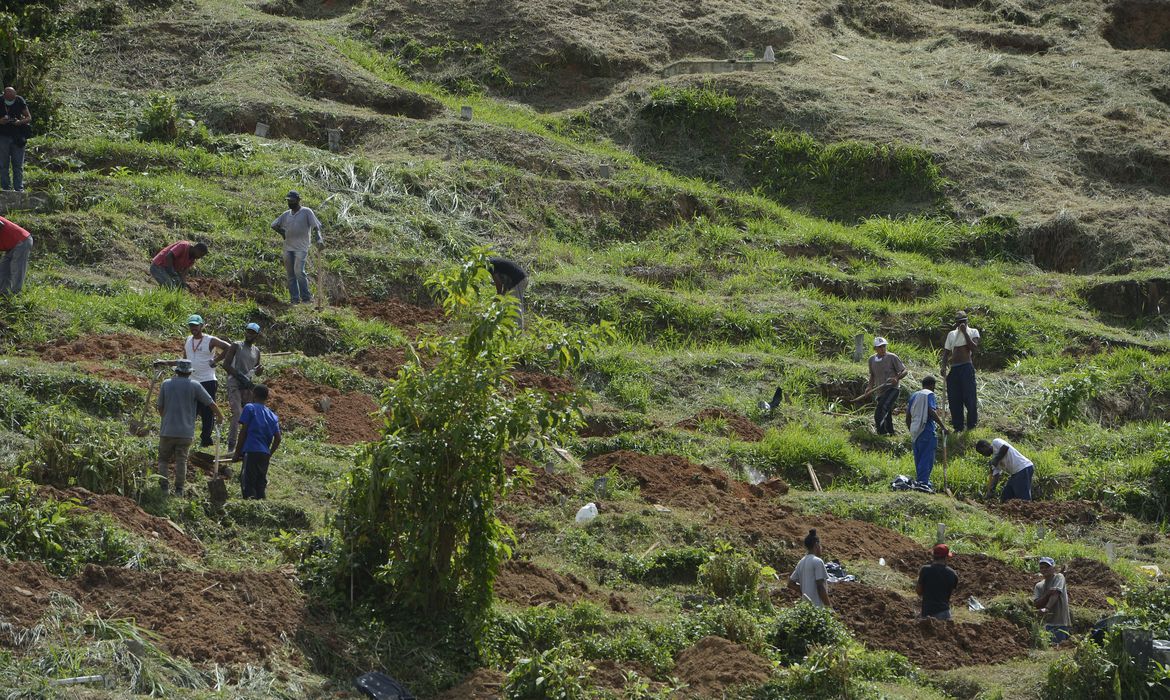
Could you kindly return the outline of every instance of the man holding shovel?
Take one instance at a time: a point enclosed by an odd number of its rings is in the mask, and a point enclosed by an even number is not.
[[[159,471],[162,491],[166,494],[169,488],[169,467],[173,462],[175,473],[175,495],[182,497],[184,490],[188,453],[194,438],[195,422],[197,404],[212,412],[217,420],[222,420],[222,413],[206,390],[191,378],[193,367],[190,359],[181,359],[174,364],[176,376],[163,382],[156,401],[156,408],[161,418],[159,446]]]
[[[937,382],[933,376],[927,376],[922,381],[922,389],[910,396],[906,414],[906,423],[912,439],[912,446],[916,470],[916,480],[920,483],[929,485],[936,457],[937,444],[936,427],[945,434],[949,432],[943,423],[938,411],[934,390]]]
[[[898,356],[888,351],[886,338],[878,336],[874,340],[873,344],[875,352],[868,360],[869,380],[866,393],[876,393],[875,424],[877,435],[895,435],[892,414],[899,392],[899,383],[909,372]]]
[[[260,350],[255,344],[261,332],[260,325],[248,322],[244,330],[244,340],[233,342],[224,356],[223,365],[228,376],[226,383],[227,393],[231,414],[227,448],[229,452],[235,449],[240,419],[244,406],[252,401],[253,378],[263,373]]]
[[[285,267],[291,304],[312,302],[308,278],[305,270],[313,232],[316,232],[316,244],[319,250],[324,248],[322,233],[322,225],[312,209],[301,206],[299,193],[291,190],[286,197],[288,209],[271,224],[271,228],[280,234],[284,241],[282,253]]]
[[[184,342],[184,358],[191,361],[193,369],[193,379],[201,384],[214,401],[217,393],[218,385],[216,366],[223,356],[221,352],[217,355],[216,351],[224,351],[230,349],[230,344],[214,336],[203,334],[204,322],[200,315],[194,314],[188,317],[188,327],[190,334]],[[200,447],[210,447],[213,443],[212,439],[214,423],[211,408],[203,407],[199,413],[202,420]]]

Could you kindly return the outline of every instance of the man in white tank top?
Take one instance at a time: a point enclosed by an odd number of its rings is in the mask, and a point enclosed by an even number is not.
[[[184,357],[192,362],[191,379],[200,384],[215,401],[218,385],[215,366],[222,358],[223,352],[230,348],[230,344],[218,338],[203,333],[204,323],[201,315],[193,314],[188,319],[188,328],[190,333],[184,344]],[[200,447],[210,447],[213,443],[213,434],[215,419],[214,413],[210,407],[202,405],[198,407],[198,414],[203,421],[200,436]]]

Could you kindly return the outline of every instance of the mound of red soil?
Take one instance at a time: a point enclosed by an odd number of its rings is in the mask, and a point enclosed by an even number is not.
[[[59,500],[74,500],[86,509],[110,515],[115,520],[125,529],[146,538],[157,540],[174,550],[190,557],[203,557],[204,547],[198,542],[190,537],[171,521],[145,512],[132,499],[112,494],[95,494],[81,487],[75,487],[62,491],[43,485],[39,490],[42,496]]]
[[[89,566],[80,576],[65,581],[52,576],[38,563],[0,561],[0,614],[21,628],[35,624],[49,606],[49,594],[56,591],[73,597],[87,610],[104,617],[132,618],[139,626],[159,633],[164,648],[171,654],[198,662],[231,663],[264,659],[282,645],[284,638],[292,638],[304,620],[304,602],[298,588],[279,572],[192,572],[188,571],[140,572],[114,567]]]
[[[212,299],[245,299],[252,300],[262,305],[269,306],[288,303],[287,301],[278,297],[270,291],[262,291],[250,288],[236,281],[228,281],[205,277],[197,277],[193,276],[188,278],[188,285],[192,294],[201,297]]]
[[[105,380],[111,380],[123,382],[144,389],[149,387],[153,377],[148,378],[147,374],[135,374],[119,368],[114,368],[95,361],[84,361],[77,364],[89,375]],[[170,376],[169,370],[163,374],[161,379],[164,380]]]
[[[1102,609],[1111,608],[1106,598],[1111,597],[1117,600],[1121,595],[1122,578],[1103,562],[1085,558],[1075,558],[1068,561],[1063,567],[1069,594],[1070,605]],[[1033,578],[1034,582],[1041,580],[1038,574]]]
[[[323,419],[329,443],[348,444],[375,440],[379,437],[376,421],[369,415],[378,409],[378,405],[374,399],[364,394],[356,393],[343,393],[334,388],[311,381],[298,370],[289,370],[269,379],[267,385],[272,392],[268,404],[280,417],[282,428],[302,427],[313,428]]]
[[[767,681],[773,672],[770,662],[738,644],[716,636],[709,636],[701,639],[693,646],[681,652],[677,657],[674,674],[689,685],[683,694],[691,697],[724,698],[727,690],[735,686],[758,685]]]
[[[155,356],[162,358],[171,358],[180,357],[182,353],[183,339],[178,337],[169,341],[158,340],[124,333],[86,336],[72,340],[61,339],[37,346],[35,350],[40,359],[50,362],[76,362],[84,360],[95,360],[100,361],[118,357],[132,357]]]
[[[572,379],[537,372],[515,371],[512,376],[518,389],[534,389],[541,390],[554,396],[569,394],[578,390]]]
[[[377,300],[366,297],[357,297],[349,300],[348,304],[359,316],[378,319],[400,328],[413,329],[422,324],[434,323],[444,318],[443,310],[438,307],[422,307],[392,298]]]
[[[1042,522],[1049,525],[1070,524],[1093,525],[1099,521],[1118,522],[1124,519],[1122,515],[1096,502],[1085,500],[1061,501],[1033,501],[1011,500],[989,508],[1001,516],[1024,522],[1037,523]]]
[[[726,423],[731,434],[744,441],[757,442],[763,439],[765,431],[746,417],[728,410],[719,408],[708,408],[689,418],[675,424],[675,427],[698,432],[702,421],[718,420]]]
[[[521,605],[535,605],[556,603],[571,604],[590,592],[587,584],[571,574],[565,576],[541,567],[529,561],[511,560],[504,564],[495,583],[495,593],[501,599]]]
[[[930,669],[949,669],[954,667],[1000,663],[1027,654],[1031,638],[1027,631],[1002,619],[989,617],[979,623],[960,623],[918,618],[919,603],[902,597],[895,592],[858,583],[842,583],[830,586],[830,594],[835,611],[858,639],[871,648],[890,650],[903,654],[917,665]]]
[[[600,475],[615,467],[621,474],[637,480],[642,495],[647,501],[686,509],[711,511],[712,526],[731,529],[744,535],[751,541],[780,541],[796,548],[811,528],[817,528],[828,555],[843,558],[876,560],[881,552],[918,549],[913,541],[897,532],[870,523],[824,515],[814,516],[798,513],[774,500],[771,493],[784,491],[784,482],[765,488],[736,481],[721,471],[693,463],[682,457],[671,455],[655,456],[624,450],[594,457],[583,465],[586,473]]]
[[[396,379],[399,371],[408,361],[410,356],[406,348],[400,347],[371,347],[359,351],[350,362],[351,366],[365,374],[376,379],[385,380],[391,380]]]
[[[533,475],[533,482],[531,486],[513,491],[506,499],[511,503],[546,506],[559,505],[563,499],[576,493],[578,489],[577,480],[571,475],[564,473],[557,473],[549,474],[542,468],[535,468],[529,465]]]
[[[948,561],[948,565],[959,574],[959,585],[952,597],[952,601],[959,601],[973,595],[984,600],[995,595],[1012,594],[1030,594],[1033,585],[1038,578],[1034,575],[1011,566],[1004,562],[980,553],[955,553]],[[931,562],[931,555],[925,548],[915,547],[887,557],[887,561],[890,566],[916,580],[920,568]]]
[[[434,700],[498,700],[503,697],[502,693],[505,676],[502,672],[492,669],[481,668],[475,671],[457,685],[438,695]]]

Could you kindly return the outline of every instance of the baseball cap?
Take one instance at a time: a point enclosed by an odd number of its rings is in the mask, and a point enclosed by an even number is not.
[[[932,555],[936,558],[949,558],[953,556],[946,544],[937,544],[931,549]]]
[[[874,338],[873,345],[875,348],[888,345],[887,340],[883,337],[879,336]]]
[[[191,374],[193,371],[193,365],[191,359],[181,359],[176,361],[174,371],[180,374]]]
[[[956,320],[967,320],[968,316],[967,312],[963,311],[958,311],[955,316]]]
[[[204,321],[202,317],[197,314],[193,314],[188,317],[187,325],[203,325]]]
[[[245,330],[260,333],[261,329],[259,325],[254,322],[246,324]]]
[[[1046,565],[1051,567],[1055,566],[1055,562],[1053,558],[1049,557],[1041,557],[1038,561],[1039,565],[1043,566]]]
[[[300,200],[300,196],[298,192],[294,190],[292,190],[286,195],[286,199],[293,199]]]

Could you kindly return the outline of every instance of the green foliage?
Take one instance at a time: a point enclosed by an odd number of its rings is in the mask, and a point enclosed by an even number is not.
[[[736,97],[715,88],[713,82],[708,81],[699,87],[679,87],[659,85],[652,89],[649,103],[643,108],[643,112],[662,125],[674,124],[712,126],[722,120],[735,120],[739,102]]]
[[[799,698],[840,698],[844,700],[866,700],[879,696],[864,685],[846,648],[842,646],[813,646],[805,659],[789,668],[780,679],[768,683],[758,688],[752,696],[752,700],[795,700]]]
[[[849,638],[846,628],[833,614],[831,610],[817,607],[802,599],[798,604],[783,610],[778,614],[768,640],[787,662],[796,662],[808,655],[811,648],[817,646],[833,647],[844,644]]]
[[[1036,614],[1035,610],[1028,599],[1020,597],[1000,598],[993,601],[987,606],[987,612],[994,616],[1002,618],[1029,631],[1033,647],[1038,648],[1043,648],[1049,645],[1049,638]]]
[[[492,597],[491,587],[500,563],[510,554],[511,529],[497,518],[496,506],[520,479],[530,478],[523,469],[510,474],[501,457],[519,444],[544,448],[579,416],[574,396],[555,396],[510,386],[520,332],[516,298],[496,294],[487,270],[488,250],[478,248],[465,263],[436,274],[428,282],[461,332],[451,336],[427,338],[421,342],[422,352],[435,362],[429,369],[416,361],[407,364],[383,395],[383,437],[365,449],[357,465],[346,475],[346,490],[335,523],[352,555],[338,577],[339,585],[348,585],[351,570],[374,574],[363,592],[401,611],[462,618],[473,638],[480,637]],[[576,365],[598,342],[594,331],[545,338],[548,365],[563,373]],[[540,323],[533,323],[529,331],[541,334]]]
[[[1053,427],[1063,427],[1081,416],[1085,403],[1096,395],[1102,378],[1101,372],[1092,366],[1074,371],[1065,373],[1053,381],[1045,390],[1042,400],[1041,414],[1046,422]]]
[[[574,656],[564,647],[556,647],[530,657],[520,659],[508,673],[504,688],[504,695],[507,700],[583,700],[589,696],[588,666],[580,659]]]
[[[19,459],[27,465],[27,473],[34,481],[63,488],[80,486],[96,493],[116,493],[133,496],[144,488],[151,459],[151,455],[144,444],[127,436],[123,424],[96,420],[86,415],[60,409],[51,409],[34,421],[29,430],[34,445]]]
[[[778,430],[768,430],[761,442],[734,447],[735,451],[742,463],[768,475],[777,475],[793,482],[803,482],[807,480],[807,464],[812,464],[824,480],[827,473],[840,474],[846,477],[856,474],[860,470],[859,456],[844,434],[826,426],[822,429],[814,429],[793,423]]]
[[[143,113],[143,122],[139,129],[139,138],[146,141],[174,142],[178,135],[179,113],[175,97],[167,93],[157,93],[150,96]]]
[[[1041,691],[1041,700],[1114,700],[1114,676],[1115,668],[1104,649],[1096,643],[1086,639],[1079,643],[1073,655],[1063,655],[1051,664],[1048,670],[1046,682]]]
[[[764,568],[749,554],[738,552],[728,542],[717,543],[715,550],[700,568],[698,578],[701,585],[714,596],[725,600],[736,599],[749,599],[757,595]]]
[[[19,91],[28,103],[33,119],[31,124],[34,134],[45,134],[57,125],[60,103],[52,88],[52,82],[49,77],[55,60],[64,51],[63,34],[68,30],[61,0],[0,0],[0,78],[5,86],[20,86]]]
[[[912,209],[928,214],[943,211],[944,193],[948,184],[929,151],[909,145],[874,144],[850,141],[824,145],[808,134],[782,130],[764,131],[748,142],[744,155],[747,173],[754,183],[782,201],[806,206],[820,214],[849,222],[876,214],[897,213]],[[925,240],[932,240],[940,234],[932,233]]]
[[[657,552],[646,565],[641,577],[643,581],[651,583],[692,583],[697,581],[700,568],[708,561],[708,553],[700,548],[690,547],[680,547],[667,549]]]
[[[764,625],[757,612],[734,605],[721,604],[704,608],[700,614],[702,623],[709,633],[742,645],[757,653],[762,653],[766,643]]]

